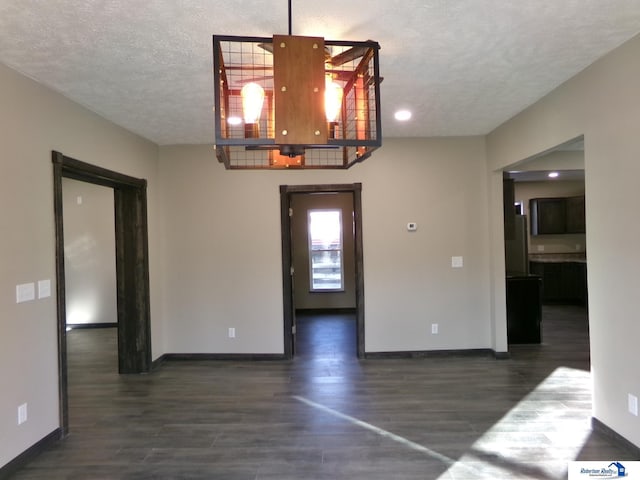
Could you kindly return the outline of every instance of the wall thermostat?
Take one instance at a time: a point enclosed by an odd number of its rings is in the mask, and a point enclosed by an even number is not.
[[[408,224],[407,222],[407,230],[410,231],[416,231],[417,229],[417,223],[413,222],[409,222]]]

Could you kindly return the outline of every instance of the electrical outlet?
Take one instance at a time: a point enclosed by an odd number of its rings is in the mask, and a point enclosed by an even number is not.
[[[629,412],[633,415],[638,416],[638,397],[629,393],[628,396],[628,408]]]
[[[18,425],[19,425],[27,421],[28,414],[27,411],[27,405],[26,403],[21,405],[18,408]]]
[[[543,245],[537,245],[537,251],[540,252],[544,252],[545,248],[545,246]]]
[[[438,330],[439,328],[437,323],[435,323],[431,325],[431,333],[435,335],[436,334],[438,334]]]
[[[231,327],[228,330],[228,337],[231,338],[235,338],[236,334],[235,328]]]

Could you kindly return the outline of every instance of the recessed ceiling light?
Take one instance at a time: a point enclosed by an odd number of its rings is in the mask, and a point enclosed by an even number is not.
[[[549,178],[557,178],[559,175],[559,173],[557,172],[550,172],[548,175]]]
[[[396,120],[401,121],[406,121],[410,119],[412,115],[410,111],[408,110],[399,110],[395,112],[394,116]]]
[[[234,116],[232,116],[227,119],[227,124],[235,126],[235,125],[239,125],[242,123],[242,119],[240,117]]]

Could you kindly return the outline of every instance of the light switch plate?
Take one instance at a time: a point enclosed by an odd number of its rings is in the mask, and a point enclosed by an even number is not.
[[[51,281],[48,279],[44,280],[42,280],[38,281],[38,298],[40,299],[48,297],[52,296],[51,295]]]
[[[418,226],[416,222],[410,222],[408,223],[407,224],[407,230],[411,232],[416,231]]]
[[[28,417],[27,404],[25,403],[18,407],[18,425],[19,425],[27,421]]]
[[[462,268],[463,266],[463,257],[461,256],[455,256],[451,257],[451,264],[452,268]]]
[[[35,299],[35,283],[27,283],[25,284],[21,284],[16,286],[16,303],[21,303],[33,300]]]
[[[638,416],[638,397],[629,393],[628,396],[628,408],[629,412],[633,415]]]

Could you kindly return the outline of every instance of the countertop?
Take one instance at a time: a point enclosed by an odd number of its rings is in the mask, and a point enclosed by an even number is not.
[[[577,253],[559,253],[537,254],[530,254],[528,258],[530,262],[547,263],[586,263],[586,253],[582,252]]]

